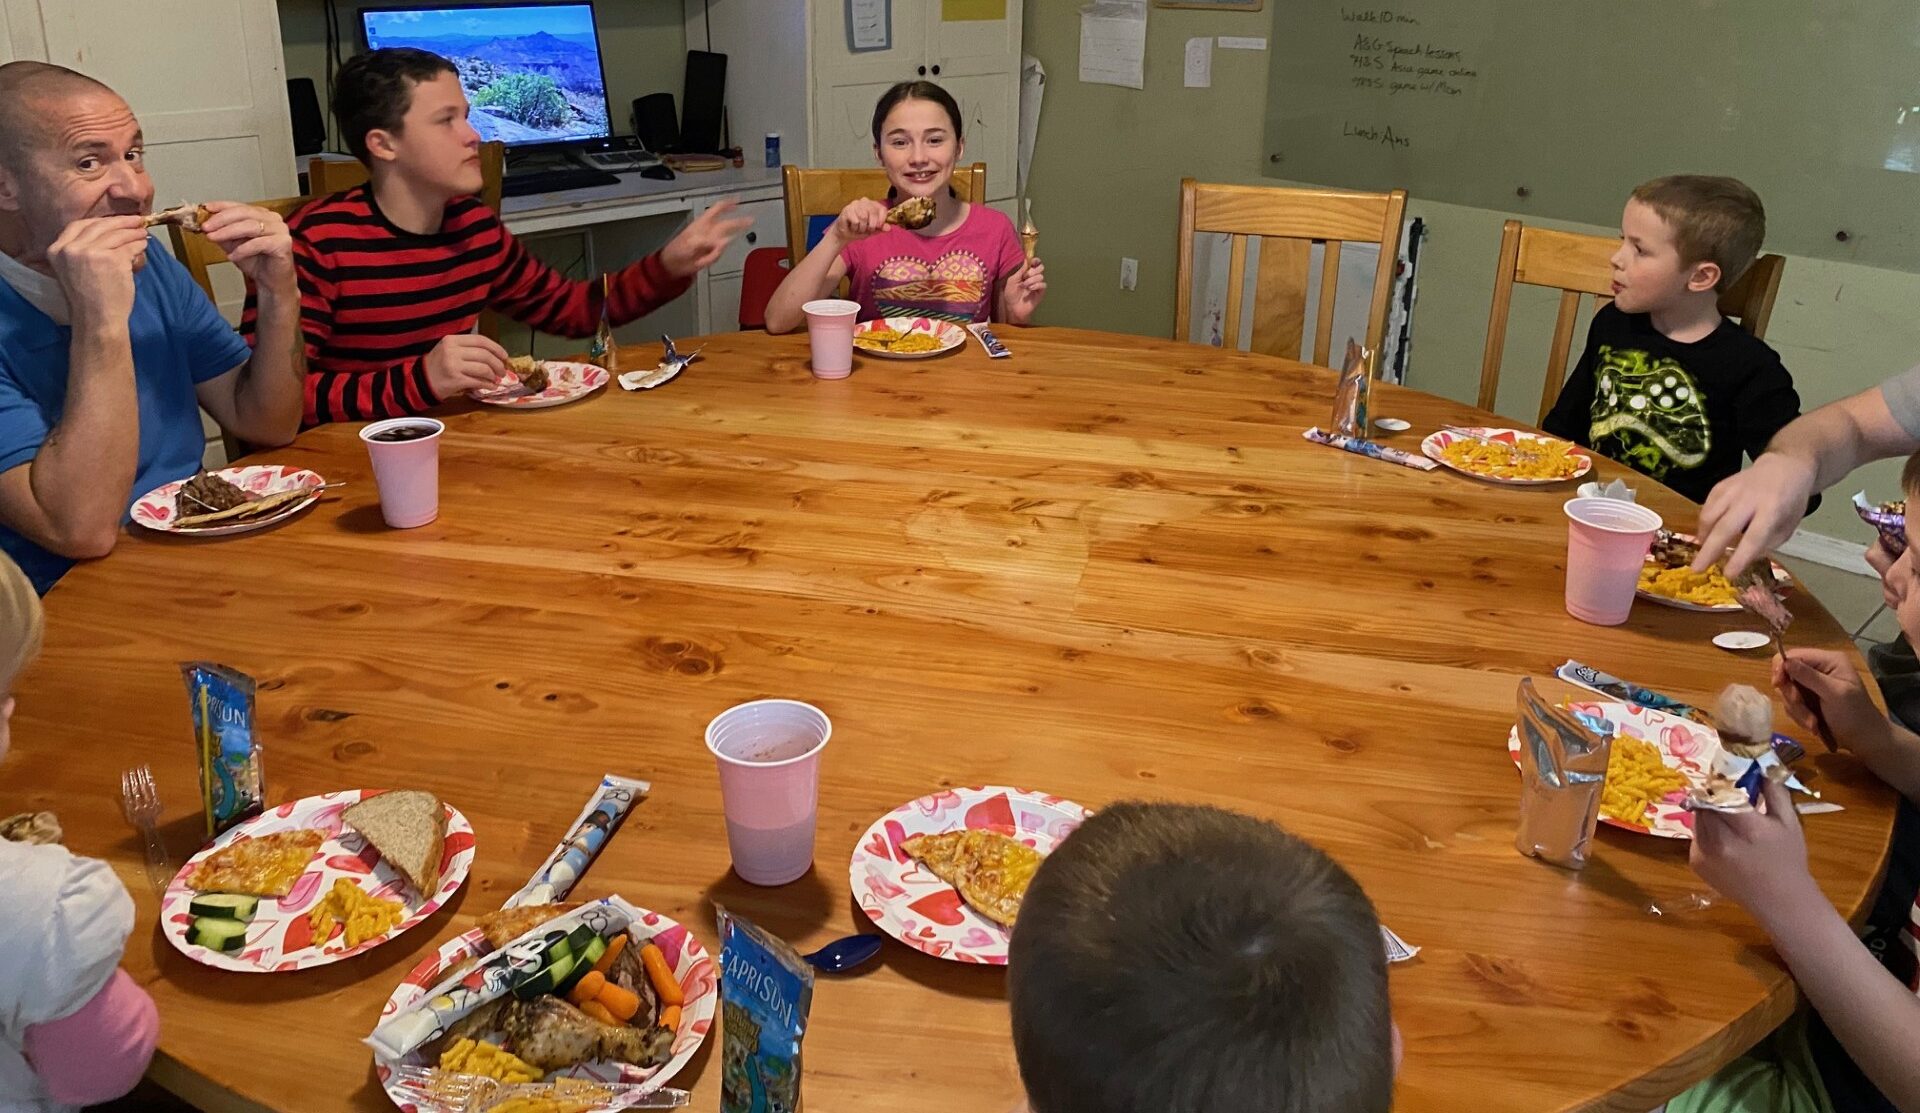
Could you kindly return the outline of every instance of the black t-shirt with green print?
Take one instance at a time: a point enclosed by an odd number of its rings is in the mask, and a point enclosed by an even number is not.
[[[1727,319],[1700,341],[1680,344],[1655,330],[1647,314],[1627,314],[1608,304],[1594,315],[1583,354],[1542,426],[1549,432],[1595,450],[1661,482],[1695,502],[1703,502],[1715,484],[1742,469],[1744,457],[1757,457],[1780,429],[1799,415],[1800,403],[1790,376],[1774,350]]]

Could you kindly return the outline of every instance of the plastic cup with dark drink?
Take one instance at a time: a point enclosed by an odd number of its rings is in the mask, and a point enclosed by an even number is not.
[[[380,497],[382,517],[391,528],[412,528],[431,523],[438,515],[438,443],[445,426],[435,418],[409,417],[377,421],[364,426],[359,433],[369,452]]]

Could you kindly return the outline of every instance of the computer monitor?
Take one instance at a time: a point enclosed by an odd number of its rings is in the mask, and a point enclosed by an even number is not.
[[[454,64],[471,107],[470,120],[484,140],[498,140],[513,148],[561,145],[608,138],[612,133],[603,64],[600,54],[593,5],[584,1],[504,5],[424,5],[359,9],[363,34],[367,48],[414,47],[444,56]]]

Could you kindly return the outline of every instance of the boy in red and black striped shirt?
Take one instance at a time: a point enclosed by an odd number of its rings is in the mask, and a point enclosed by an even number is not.
[[[471,389],[493,386],[506,374],[508,354],[496,342],[471,332],[482,311],[490,308],[547,333],[584,338],[593,335],[601,319],[601,282],[569,280],[532,256],[481,200],[480,137],[467,120],[467,102],[452,63],[431,52],[400,48],[374,51],[351,59],[338,74],[333,108],[349,147],[370,169],[371,183],[315,201],[289,219],[301,296],[307,367],[304,425],[415,414]],[[616,325],[641,317],[683,293],[696,272],[713,262],[750,221],[730,216],[731,202],[707,210],[661,250],[613,274],[607,286],[608,316]],[[242,331],[251,329],[253,309],[250,297]]]

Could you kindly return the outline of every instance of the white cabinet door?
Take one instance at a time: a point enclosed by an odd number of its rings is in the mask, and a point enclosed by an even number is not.
[[[73,67],[112,86],[130,105],[145,131],[149,171],[155,182],[157,204],[172,204],[183,198],[255,200],[291,196],[297,189],[277,6],[274,0],[43,0],[40,6],[47,61]]]
[[[1018,71],[1021,51],[1022,21],[1022,0],[1007,0],[1005,19],[946,21],[930,0],[924,0],[929,4],[927,42],[930,78],[944,84],[953,77]]]
[[[941,83],[959,102],[964,116],[963,137],[965,145],[962,161],[968,163],[979,161],[987,163],[987,192],[990,199],[1012,197],[1016,191],[1017,101],[1011,74],[999,74],[942,78]]]
[[[816,117],[814,123],[814,165],[820,167],[853,168],[878,166],[871,129],[873,110],[879,99],[895,82],[891,79],[870,82],[822,83],[816,90]]]
[[[882,89],[894,83],[925,76],[929,15],[934,0],[891,0],[892,40],[890,49],[858,52],[851,51],[847,23],[847,0],[813,0],[813,61],[817,87],[855,82],[880,82]]]
[[[743,279],[741,274],[736,273],[729,275],[716,275],[709,278],[707,298],[707,315],[702,324],[702,333],[709,334],[739,331],[739,307]]]

